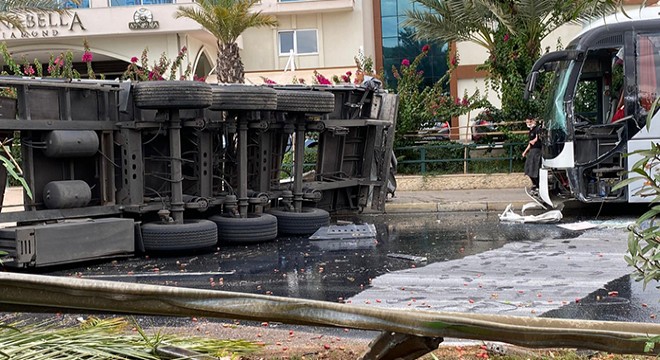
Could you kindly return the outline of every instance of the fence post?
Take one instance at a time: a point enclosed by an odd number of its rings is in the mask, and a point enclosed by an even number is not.
[[[425,176],[426,174],[426,148],[421,146],[420,151],[421,168],[421,172],[422,176]]]
[[[513,173],[512,172],[513,156],[513,144],[509,143],[509,174]]]
[[[469,154],[469,145],[465,144],[463,144],[464,148],[464,174],[467,174],[467,169],[468,165],[467,161]]]

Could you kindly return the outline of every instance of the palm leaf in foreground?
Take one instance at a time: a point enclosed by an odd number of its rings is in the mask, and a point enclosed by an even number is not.
[[[140,328],[139,334],[131,334],[127,332],[133,325],[121,318],[98,319],[90,318],[77,327],[62,327],[52,322],[39,324],[24,325],[20,323],[0,326],[0,359],[5,358],[14,360],[79,359],[104,359],[157,360],[161,358],[153,352],[155,346],[170,345],[214,355],[232,353],[248,353],[256,350],[257,345],[248,341],[236,340],[219,340],[199,338],[184,338],[158,334],[149,339]]]

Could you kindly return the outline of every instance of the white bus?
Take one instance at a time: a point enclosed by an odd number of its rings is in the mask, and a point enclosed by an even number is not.
[[[534,96],[542,85],[550,86],[542,116],[542,135],[543,151],[539,194],[543,201],[552,206],[555,194],[587,203],[618,202],[649,202],[653,199],[636,194],[644,182],[639,181],[617,190],[612,189],[615,184],[627,177],[638,157],[625,155],[638,149],[649,149],[652,143],[660,141],[660,115],[654,116],[650,128],[646,127],[647,115],[660,90],[660,7],[649,7],[624,15],[620,14],[602,19],[583,31],[563,50],[544,54],[534,65],[528,79],[525,97]],[[540,80],[542,72],[550,72],[551,79]]]

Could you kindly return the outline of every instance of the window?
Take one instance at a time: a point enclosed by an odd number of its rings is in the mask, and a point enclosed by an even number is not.
[[[110,6],[125,6],[142,5],[165,4],[173,4],[175,0],[110,0]]]
[[[290,51],[293,50],[294,54],[313,54],[318,53],[317,29],[311,29],[309,30],[299,30],[281,31],[278,33],[279,43],[279,51],[281,56],[289,55]]]
[[[89,0],[82,0],[77,3],[73,1],[69,0],[59,0],[59,3],[63,5],[66,8],[88,8],[90,7],[89,2]]]
[[[660,80],[658,77],[660,74],[660,60],[658,56],[660,53],[660,35],[656,34],[646,34],[642,35],[638,35],[637,42],[637,82],[639,105],[641,107],[640,112],[646,115],[653,105],[654,101],[657,99],[660,92]]]

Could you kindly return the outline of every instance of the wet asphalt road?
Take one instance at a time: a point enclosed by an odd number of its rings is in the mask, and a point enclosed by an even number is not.
[[[630,280],[630,271],[623,259],[627,241],[625,224],[635,219],[629,215],[610,216],[611,221],[599,222],[600,228],[583,231],[569,231],[553,225],[500,223],[495,213],[442,213],[343,217],[354,222],[375,224],[378,234],[376,239],[345,241],[311,241],[304,238],[281,238],[273,242],[248,246],[221,246],[213,252],[182,254],[161,254],[90,264],[81,267],[47,270],[47,274],[111,280],[274,295],[331,301],[339,301],[383,307],[428,309],[442,311],[462,311],[602,320],[656,322],[655,314],[660,313],[658,291],[651,285],[643,292],[641,284]],[[583,213],[566,219],[562,223],[594,219],[594,214]],[[415,261],[388,256],[395,253],[423,257],[426,261]]]

